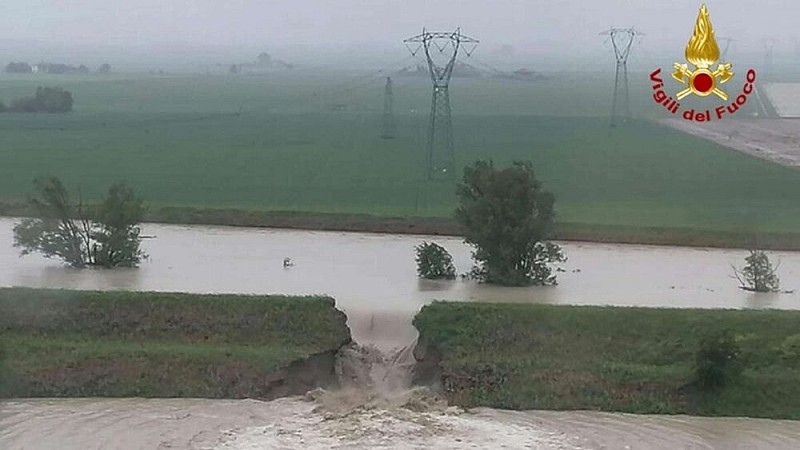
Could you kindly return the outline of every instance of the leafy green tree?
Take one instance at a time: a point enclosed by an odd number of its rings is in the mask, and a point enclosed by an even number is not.
[[[95,231],[93,238],[98,244],[94,250],[95,264],[107,267],[123,266],[130,267],[135,267],[144,255],[139,247],[141,241],[138,223],[142,220],[145,210],[142,199],[137,197],[130,187],[122,183],[117,183],[110,187],[107,197],[97,210],[96,220],[101,226]]]
[[[28,63],[22,62],[10,62],[5,68],[6,73],[32,73],[33,69]]]
[[[271,56],[267,53],[263,52],[258,55],[257,60],[258,65],[266,67],[270,67],[272,64],[272,60]]]
[[[14,100],[9,107],[9,111],[13,112],[30,113],[65,113],[71,111],[73,106],[74,100],[71,93],[60,88],[49,88],[38,87],[34,97],[22,98]]]
[[[97,69],[97,73],[100,74],[110,74],[112,70],[112,68],[110,64],[106,63],[104,63]]]
[[[734,267],[734,273],[741,285],[742,289],[757,292],[777,292],[779,289],[779,279],[776,273],[778,266],[773,266],[768,256],[764,251],[756,250],[750,250],[750,254],[745,258],[746,266],[740,271]]]
[[[14,227],[14,246],[22,248],[22,255],[38,252],[44,254],[47,258],[55,257],[63,260],[74,267],[82,267],[87,264],[88,254],[88,249],[85,244],[88,239],[88,235],[85,230],[83,219],[74,219],[84,215],[81,206],[75,206],[71,204],[67,191],[62,182],[57,177],[37,178],[34,182],[38,197],[32,197],[29,201],[36,217],[25,219]]]
[[[116,184],[111,187],[105,200],[95,209],[92,219],[81,201],[76,205],[71,202],[68,191],[57,177],[38,178],[34,183],[38,195],[29,201],[36,217],[24,219],[14,227],[14,246],[22,248],[22,255],[38,252],[49,258],[59,258],[74,267],[96,266],[111,267],[135,267],[146,256],[140,248],[140,229],[138,225],[144,214],[143,202],[124,184]]]
[[[416,254],[417,272],[419,277],[426,279],[454,279],[456,275],[455,268],[452,261],[452,257],[445,248],[435,243],[430,243],[423,241],[421,244],[415,247]]]
[[[506,169],[496,169],[491,161],[478,161],[464,169],[463,182],[456,188],[460,205],[456,211],[456,217],[464,231],[465,241],[475,247],[473,254],[476,265],[471,272],[472,277],[484,282],[515,286],[556,284],[556,278],[551,264],[566,261],[560,247],[547,241],[553,231],[555,214],[554,210],[555,196],[543,189],[542,184],[535,177],[532,165],[528,162],[516,162]]]

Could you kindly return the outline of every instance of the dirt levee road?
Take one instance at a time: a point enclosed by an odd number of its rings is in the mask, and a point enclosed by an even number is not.
[[[671,127],[702,138],[707,139],[747,154],[779,163],[791,167],[800,168],[800,119],[728,119],[703,123],[695,123],[680,119],[671,118],[660,121]]]

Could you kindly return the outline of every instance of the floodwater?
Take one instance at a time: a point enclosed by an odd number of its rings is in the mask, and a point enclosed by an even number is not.
[[[420,281],[415,273],[414,246],[426,239],[441,244],[451,252],[459,274],[470,270],[470,249],[458,238],[199,226],[145,224],[143,248],[151,257],[137,269],[85,270],[69,269],[58,261],[32,255],[20,258],[18,249],[12,248],[13,219],[0,218],[0,286],[19,286],[78,289],[116,289],[150,291],[180,291],[204,293],[327,294],[335,298],[339,307],[347,313],[355,341],[387,348],[405,345],[416,337],[409,319],[424,305],[434,300],[491,301],[561,304],[665,307],[800,309],[800,252],[773,252],[785,290],[796,289],[793,294],[756,294],[739,289],[731,265],[741,266],[747,253],[743,250],[580,243],[561,243],[568,258],[556,287],[506,288],[461,281]],[[284,269],[283,258],[290,257],[296,265]]]
[[[0,448],[104,449],[109,448],[185,448],[189,449],[334,448],[460,449],[465,448],[606,449],[711,449],[800,448],[800,422],[675,416],[642,416],[586,412],[502,411],[483,408],[468,412],[417,399],[413,412],[393,400],[416,393],[407,389],[408,362],[408,349],[417,335],[410,321],[421,306],[434,300],[493,301],[565,304],[667,307],[800,309],[800,294],[754,294],[738,289],[731,265],[741,265],[747,252],[738,250],[574,243],[562,243],[569,260],[563,267],[558,287],[500,288],[463,281],[420,281],[415,274],[414,246],[427,238],[448,248],[460,273],[470,268],[470,249],[457,238],[450,238],[196,226],[144,225],[144,249],[151,257],[137,269],[71,269],[36,255],[23,257],[11,246],[13,219],[0,219],[0,285],[78,289],[113,289],[210,293],[329,294],[347,314],[355,341],[378,348],[376,354],[354,352],[350,357],[369,364],[365,372],[369,389],[328,394],[328,400],[291,398],[273,401],[172,399],[73,399],[13,400],[0,403]],[[799,289],[800,280],[800,253],[773,251],[785,289]],[[379,392],[382,403],[363,395],[380,391],[375,379],[392,380],[392,396]],[[403,348],[402,358],[388,357],[390,349]],[[293,267],[283,268],[285,256],[295,261]]]
[[[155,399],[95,399],[19,400],[6,402],[0,415],[0,441],[5,449],[116,449],[120,448],[254,450],[259,449],[501,449],[576,450],[582,449],[639,450],[717,449],[721,450],[800,449],[800,422],[733,418],[707,418],[683,416],[644,416],[590,412],[525,411],[519,412],[479,408],[466,412],[451,407],[414,412],[404,408],[358,408],[346,414],[332,415],[316,404],[296,397],[268,402],[249,400]]]

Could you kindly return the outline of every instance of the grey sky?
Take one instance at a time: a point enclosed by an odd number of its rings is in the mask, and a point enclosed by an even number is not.
[[[399,47],[402,39],[419,32],[423,25],[435,29],[461,26],[465,33],[479,38],[487,51],[508,43],[527,53],[573,52],[590,53],[603,43],[598,32],[608,27],[634,25],[646,33],[644,45],[654,51],[683,46],[690,35],[700,2],[696,0],[562,0],[461,0],[290,0],[3,0],[0,16],[0,46],[13,42],[16,49],[29,43],[60,48],[97,46],[105,48],[152,49],[264,49],[300,48],[326,50],[363,48],[377,50]],[[796,40],[800,35],[794,22],[800,17],[800,2],[793,0],[707,0],[718,36],[733,36],[739,49],[754,50],[761,48],[760,39],[769,36],[777,39],[776,52],[795,52]]]

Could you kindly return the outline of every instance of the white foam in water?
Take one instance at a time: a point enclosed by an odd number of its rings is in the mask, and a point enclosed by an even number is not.
[[[316,390],[308,393],[304,399],[312,405],[290,405],[294,412],[268,424],[230,432],[220,449],[300,448],[313,449],[404,449],[427,448],[445,449],[476,448],[518,448],[559,449],[578,448],[567,446],[563,434],[548,432],[529,425],[505,424],[492,419],[467,413],[459,408],[448,407],[446,401],[426,388],[421,387],[411,388],[411,378],[414,364],[413,343],[390,351],[382,351],[372,346],[351,345],[340,352],[336,368],[341,388],[333,390]]]

